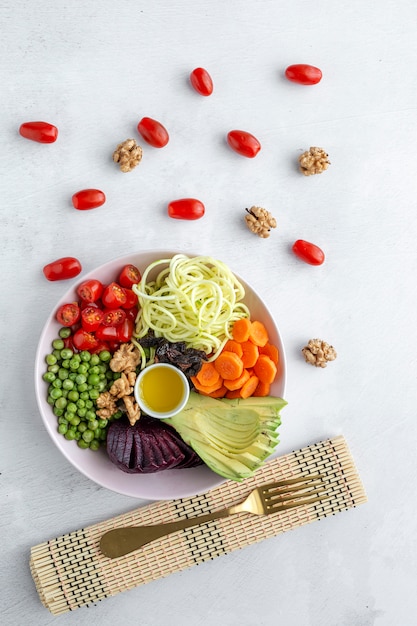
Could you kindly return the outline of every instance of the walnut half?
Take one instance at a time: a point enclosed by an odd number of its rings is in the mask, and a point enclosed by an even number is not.
[[[142,158],[142,148],[138,145],[134,139],[128,139],[119,144],[113,154],[113,161],[119,164],[121,172],[128,172],[135,168]]]
[[[249,209],[246,209],[247,215],[245,215],[245,220],[248,227],[255,234],[262,238],[269,238],[271,228],[276,228],[277,224],[276,220],[269,211],[261,207],[253,206]]]
[[[308,343],[302,350],[306,362],[317,367],[325,368],[327,366],[327,362],[335,360],[337,356],[337,354],[334,348],[326,342],[320,339],[311,339]]]
[[[319,174],[328,169],[330,162],[327,154],[322,148],[316,147],[310,147],[310,149],[302,154],[298,159],[300,167],[300,171],[306,176],[312,175]]]

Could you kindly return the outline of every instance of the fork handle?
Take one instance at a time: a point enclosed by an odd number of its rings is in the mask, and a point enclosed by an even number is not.
[[[209,514],[157,525],[141,526],[132,526],[110,530],[101,537],[100,544],[100,550],[105,556],[113,559],[123,556],[140,548],[154,540],[178,531],[203,524],[218,519],[223,518],[236,513],[243,512],[244,508],[239,504],[226,509],[220,510]]]

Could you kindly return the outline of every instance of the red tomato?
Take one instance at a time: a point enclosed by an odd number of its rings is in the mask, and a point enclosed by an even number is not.
[[[71,334],[70,336],[63,339],[64,345],[65,348],[69,348],[72,350],[74,350],[73,338]]]
[[[115,309],[121,307],[126,303],[127,297],[124,290],[120,285],[115,282],[112,282],[104,288],[102,296],[102,302],[105,308],[111,309]]]
[[[118,278],[118,282],[122,287],[130,289],[135,284],[139,283],[141,279],[141,274],[138,268],[131,264],[126,264],[122,269],[120,273]]]
[[[48,281],[53,281],[64,280],[73,278],[81,272],[82,267],[78,259],[71,257],[63,257],[44,266],[43,272]]]
[[[61,325],[66,327],[70,327],[77,323],[80,318],[81,311],[79,306],[77,302],[62,304],[58,309],[56,313],[56,319]]]
[[[102,324],[104,326],[118,326],[123,323],[126,318],[126,314],[124,310],[120,308],[115,309],[107,309],[103,311]]]
[[[257,155],[261,148],[260,142],[251,134],[245,131],[239,130],[233,130],[228,133],[227,137],[227,141],[230,147],[236,152],[241,155],[249,158],[253,158]]]
[[[27,122],[22,124],[19,129],[19,134],[23,137],[39,143],[49,144],[56,141],[58,134],[58,129],[54,125],[40,121],[36,121],[34,122]]]
[[[172,218],[176,219],[191,220],[199,219],[204,216],[205,212],[204,204],[198,200],[193,198],[183,198],[185,199],[180,199],[170,202],[168,206],[168,215]]]
[[[319,83],[322,77],[322,73],[320,69],[316,67],[306,64],[296,64],[287,67],[285,71],[285,75],[288,80],[301,84],[306,85],[313,85]]]
[[[123,306],[124,309],[130,309],[137,306],[138,304],[138,299],[135,293],[130,289],[124,288],[125,293],[126,297],[126,301]]]
[[[91,209],[96,208],[104,204],[106,200],[105,194],[101,191],[97,189],[86,189],[76,192],[72,197],[72,203],[75,209],[82,210],[87,210]]]
[[[128,309],[125,309],[126,317],[130,319],[134,322],[135,322],[139,311],[138,306],[133,307]]]
[[[94,334],[90,333],[84,329],[80,328],[74,333],[73,338],[73,343],[75,348],[80,351],[85,350],[92,352],[97,348],[98,342]]]
[[[121,325],[117,327],[117,339],[122,343],[130,341],[134,330],[134,322],[130,319],[126,317],[126,318]]]
[[[81,320],[82,328],[88,332],[94,332],[99,327],[102,322],[104,315],[103,311],[95,305],[89,305],[82,309],[81,316]]]
[[[145,141],[154,147],[158,148],[162,148],[168,143],[169,139],[169,135],[165,127],[158,121],[148,117],[144,117],[138,124],[137,128],[139,132],[142,136]]]
[[[193,70],[190,75],[190,82],[193,87],[200,95],[204,96],[208,96],[212,94],[213,90],[213,82],[211,77],[209,73],[203,68],[198,67]]]
[[[96,302],[101,296],[103,291],[103,284],[99,280],[95,279],[89,279],[78,286],[77,291],[78,296],[85,302],[90,303]]]
[[[311,265],[322,265],[325,259],[325,255],[323,251],[316,245],[303,240],[298,240],[293,244],[292,249],[295,255],[303,261]]]
[[[106,326],[102,325],[95,331],[95,336],[97,340],[102,341],[110,342],[119,341],[118,336],[118,330],[116,326]]]
[[[116,350],[111,349],[109,343],[104,341],[99,341],[93,351],[93,353],[98,354],[103,351],[108,351],[112,353]]]

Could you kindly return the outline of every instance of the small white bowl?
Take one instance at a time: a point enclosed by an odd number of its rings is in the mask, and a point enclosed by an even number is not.
[[[178,368],[168,363],[155,363],[144,368],[137,377],[134,388],[134,395],[137,402],[142,411],[151,417],[162,419],[172,417],[181,411],[185,406],[189,398],[190,388],[188,380],[184,373]],[[168,388],[172,385],[173,388]]]

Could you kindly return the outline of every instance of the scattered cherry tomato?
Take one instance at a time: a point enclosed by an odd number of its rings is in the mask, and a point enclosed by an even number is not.
[[[94,334],[89,332],[82,328],[80,328],[74,333],[73,338],[73,344],[76,349],[80,351],[86,350],[90,352],[94,352],[97,347],[98,343],[97,339]]]
[[[80,318],[81,313],[79,305],[77,302],[63,304],[59,307],[56,313],[56,319],[61,325],[66,327],[70,327],[77,323]]]
[[[170,202],[168,206],[168,216],[175,219],[192,220],[199,219],[204,216],[205,212],[204,204],[199,200],[192,198],[183,198],[185,199],[180,199]]]
[[[90,303],[96,302],[101,296],[104,288],[102,283],[96,279],[90,279],[83,282],[77,289],[77,293],[80,298],[85,302]]]
[[[103,304],[105,308],[111,309],[115,309],[121,307],[126,303],[127,297],[124,290],[120,285],[115,282],[113,282],[105,287],[101,299]]]
[[[122,287],[130,289],[135,284],[139,283],[141,279],[141,274],[139,270],[135,265],[131,264],[126,264],[122,269],[120,273],[118,278],[118,282]]]
[[[82,210],[88,210],[96,208],[104,204],[106,200],[105,194],[101,191],[97,189],[87,189],[76,192],[72,197],[72,203],[75,209]]]
[[[71,257],[63,257],[44,266],[43,272],[48,281],[53,281],[64,280],[73,278],[81,272],[82,267],[78,259]]]
[[[134,322],[130,319],[126,317],[122,324],[117,327],[117,338],[120,342],[124,343],[130,341],[134,330]]]
[[[101,324],[103,320],[104,315],[102,310],[98,307],[94,305],[88,305],[82,310],[81,315],[81,320],[82,328],[88,332],[92,332],[96,331]]]
[[[58,129],[53,125],[46,122],[38,121],[33,122],[27,122],[22,124],[19,129],[19,134],[23,137],[39,143],[49,144],[55,142],[58,136]]]
[[[124,291],[126,296],[126,301],[123,306],[123,309],[130,309],[135,307],[138,303],[138,299],[136,295],[131,289],[125,288],[124,287]]]
[[[213,90],[213,82],[211,77],[209,73],[203,68],[198,67],[193,70],[190,75],[190,82],[193,87],[200,95],[204,96],[208,96],[212,94]]]
[[[154,147],[159,148],[165,147],[169,140],[169,135],[165,127],[158,121],[148,117],[144,117],[138,124],[137,128],[139,132],[142,136],[145,141]]]
[[[239,130],[233,130],[228,133],[227,137],[227,141],[230,147],[236,152],[241,155],[249,158],[253,158],[257,155],[261,148],[261,145],[257,138],[251,134],[245,131]]]
[[[322,77],[322,73],[320,69],[311,65],[305,64],[294,64],[296,65],[291,65],[286,68],[285,73],[286,78],[290,81],[305,85],[313,85],[319,83]]]
[[[121,325],[126,318],[126,314],[124,310],[120,308],[114,309],[107,309],[103,311],[102,321],[102,325],[107,326],[117,326]]]
[[[293,244],[292,249],[295,255],[303,261],[311,265],[322,265],[325,259],[325,254],[319,247],[312,243],[302,240],[298,240]]]

